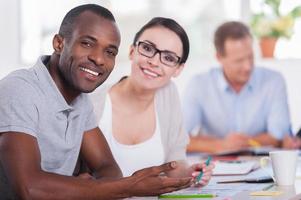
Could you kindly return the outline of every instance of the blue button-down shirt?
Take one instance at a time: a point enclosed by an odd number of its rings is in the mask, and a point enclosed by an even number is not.
[[[281,139],[285,134],[290,132],[290,121],[287,100],[287,96],[285,83],[283,77],[277,72],[263,68],[259,68],[255,67],[249,80],[239,93],[235,92],[228,83],[223,74],[222,68],[215,68],[204,74],[200,74],[193,77],[189,83],[182,97],[184,118],[185,127],[189,133],[200,132],[204,134],[208,134],[219,137],[223,137],[232,132],[238,132],[247,134],[253,136],[260,133],[267,132],[276,138]]]

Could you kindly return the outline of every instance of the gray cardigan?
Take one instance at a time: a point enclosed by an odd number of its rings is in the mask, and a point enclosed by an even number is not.
[[[158,90],[155,96],[155,102],[160,123],[160,128],[162,140],[164,151],[165,162],[176,160],[186,160],[186,147],[189,141],[189,136],[184,130],[182,116],[181,106],[179,97],[177,89],[174,83],[170,81],[167,85],[162,88]],[[101,118],[104,108],[106,96],[109,90],[113,85],[105,85],[100,87],[94,92],[90,96],[94,106],[94,110],[98,123]]]

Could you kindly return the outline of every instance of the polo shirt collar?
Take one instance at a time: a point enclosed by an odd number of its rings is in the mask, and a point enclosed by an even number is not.
[[[226,79],[224,74],[222,68],[220,68],[217,74],[217,79],[219,87],[223,90],[221,91],[231,91],[233,90],[231,86]],[[245,87],[248,91],[252,91],[255,85],[255,81],[256,82],[254,75],[255,76],[253,72],[252,73],[249,80],[243,88],[244,91],[245,89]]]
[[[57,112],[66,111],[71,111],[72,107],[68,104],[61,93],[57,87],[57,86],[51,76],[45,64],[44,63],[49,61],[50,57],[51,56],[41,56],[36,63],[33,68],[34,71],[39,81],[39,84],[41,84],[41,87],[45,93],[46,96],[53,99],[53,106],[55,106]]]

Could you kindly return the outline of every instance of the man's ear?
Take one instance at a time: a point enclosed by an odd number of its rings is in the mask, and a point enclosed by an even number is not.
[[[58,34],[56,34],[53,39],[53,43],[54,53],[60,55],[63,49],[64,45],[64,38]]]
[[[129,53],[128,56],[130,60],[132,60],[135,49],[135,46],[133,45],[131,45],[129,49]]]
[[[215,56],[216,56],[217,61],[221,62],[225,56],[225,55],[220,52],[216,52]]]
[[[182,71],[184,67],[184,63],[182,63],[181,65],[180,63],[180,67],[179,65],[173,75],[174,78],[178,76],[179,76]]]

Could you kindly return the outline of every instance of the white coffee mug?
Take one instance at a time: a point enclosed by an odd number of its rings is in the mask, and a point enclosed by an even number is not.
[[[298,152],[293,150],[280,150],[278,151],[272,151],[269,153],[269,157],[265,157],[261,158],[260,162],[263,169],[267,168],[268,163],[272,163],[273,175],[270,176],[272,176],[277,185],[282,186],[286,186],[293,185],[295,181],[296,175],[297,160],[298,156]]]

